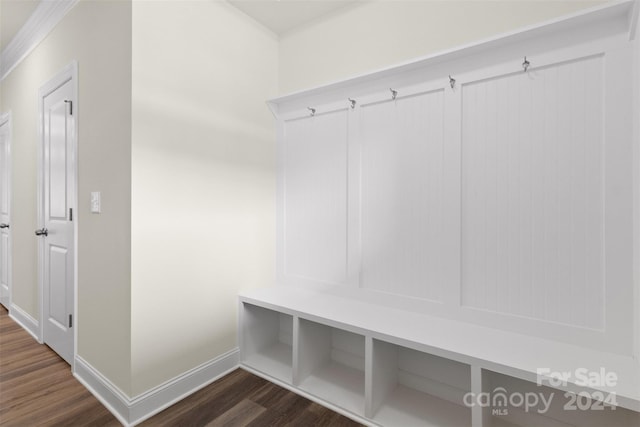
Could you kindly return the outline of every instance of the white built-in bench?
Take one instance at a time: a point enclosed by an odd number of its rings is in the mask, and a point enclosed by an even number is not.
[[[363,423],[393,426],[474,426],[505,425],[505,419],[515,425],[619,425],[638,426],[640,419],[640,366],[633,358],[595,351],[566,344],[451,320],[393,309],[323,292],[281,286],[244,293],[240,297],[241,364],[246,369],[319,402]],[[527,412],[521,408],[465,406],[465,393],[493,392],[501,386],[508,393],[555,393],[552,406],[546,414],[540,414],[536,411],[543,408],[542,402]],[[539,368],[548,368],[550,372],[569,372],[566,384],[556,384],[553,389],[536,386]],[[584,386],[575,375],[603,373],[618,375],[615,386],[600,385]],[[577,405],[595,407],[586,411],[561,410],[572,399],[563,392],[571,392]],[[607,405],[594,404],[593,400],[603,400],[617,404],[615,411]]]
[[[269,100],[277,131],[276,251],[275,282],[281,286],[240,295],[241,366],[366,424],[404,427],[423,426],[640,426],[640,115],[640,41],[638,37],[640,2],[613,1],[564,17],[369,73]],[[565,374],[566,382],[548,380]],[[538,386],[539,377],[553,387]]]

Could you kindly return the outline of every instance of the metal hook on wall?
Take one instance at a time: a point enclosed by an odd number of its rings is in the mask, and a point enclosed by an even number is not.
[[[456,80],[449,75],[450,88],[451,87],[453,89],[455,85]]]
[[[313,116],[315,115],[316,111],[316,109],[314,108],[308,107],[306,108],[310,111],[310,115]]]
[[[355,109],[356,104],[356,100],[349,98],[348,99],[348,100],[350,104],[351,109]]]
[[[397,91],[390,88],[391,89],[389,89],[392,95],[392,100],[395,100],[397,96],[398,92]]]
[[[530,62],[528,61],[526,55],[524,58],[524,63],[523,61],[522,66],[525,72],[527,71],[530,65]]]

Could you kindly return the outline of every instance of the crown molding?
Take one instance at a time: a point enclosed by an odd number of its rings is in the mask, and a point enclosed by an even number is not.
[[[635,0],[633,4],[633,8],[631,13],[629,15],[629,40],[635,40],[637,36],[638,28],[640,21],[640,0]]]
[[[37,47],[65,16],[69,10],[73,8],[79,0],[56,0],[54,1],[42,0],[32,14],[25,23],[23,27],[19,30],[0,55],[0,81],[7,77],[14,68],[28,56],[31,51]]]

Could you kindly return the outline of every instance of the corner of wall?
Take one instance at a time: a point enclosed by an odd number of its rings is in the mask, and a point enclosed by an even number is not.
[[[132,197],[131,356],[132,396],[142,396],[203,364],[208,364],[236,350],[236,297],[239,289],[270,284],[274,262],[275,232],[275,146],[272,117],[264,101],[277,93],[277,37],[226,2],[134,2],[132,41]]]

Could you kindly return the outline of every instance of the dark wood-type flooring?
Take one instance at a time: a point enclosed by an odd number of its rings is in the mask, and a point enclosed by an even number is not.
[[[46,346],[38,344],[33,338],[10,318],[5,308],[0,305],[0,426],[120,426],[120,424],[104,406],[72,376],[69,366],[55,353]],[[272,426],[359,426],[355,422],[248,372],[238,369],[144,422],[141,426],[209,426],[249,426],[253,427]]]

